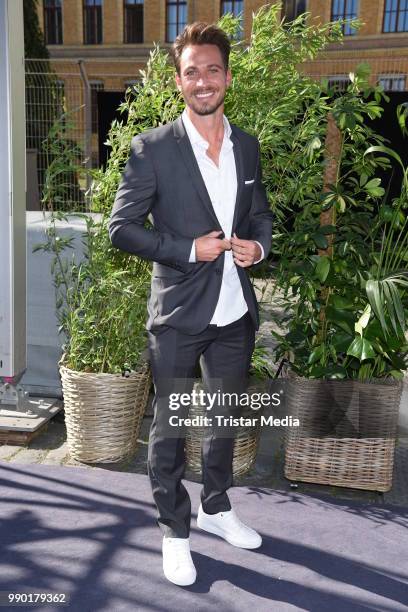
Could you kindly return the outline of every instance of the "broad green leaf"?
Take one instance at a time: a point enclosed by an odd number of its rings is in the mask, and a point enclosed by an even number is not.
[[[329,273],[330,269],[331,261],[329,257],[325,255],[324,256],[320,256],[315,269],[315,272],[319,280],[323,283],[325,282]]]
[[[344,199],[342,196],[338,195],[337,200],[337,210],[338,208],[339,212],[344,213],[346,209],[346,204]]]
[[[340,331],[335,334],[331,342],[337,352],[346,352],[352,341],[354,337],[353,335],[344,331]]]
[[[328,225],[324,225],[320,226],[318,232],[327,235],[336,233],[337,229],[338,228],[334,225],[326,224]]]
[[[388,327],[386,323],[385,318],[384,310],[380,295],[379,282],[376,280],[368,280],[366,284],[366,293],[373,311],[380,321],[383,330],[386,336],[388,334]]]
[[[359,334],[361,337],[363,334],[363,329],[365,329],[369,321],[371,313],[371,308],[370,304],[367,304],[365,309],[363,313],[355,325],[355,332]]]
[[[372,344],[366,339],[359,336],[353,340],[347,351],[347,354],[356,358],[361,362],[368,359],[375,357],[375,353],[373,349]]]
[[[384,153],[392,157],[399,163],[401,167],[405,170],[405,168],[401,158],[393,149],[387,147],[382,145],[377,145],[379,146],[371,146],[364,152],[364,156],[374,152]]]
[[[328,242],[325,236],[319,233],[312,234],[312,238],[318,248],[322,249],[326,249],[328,246]]]
[[[318,347],[313,350],[310,354],[308,359],[308,363],[311,364],[315,363],[323,355],[324,349],[324,345],[319,345]]]
[[[381,179],[379,178],[373,178],[365,184],[364,188],[368,190],[372,188],[373,187],[378,187],[381,183]]]
[[[400,371],[396,370],[392,370],[388,373],[394,378],[398,380],[403,380],[404,378],[404,373]]]
[[[355,306],[353,301],[342,296],[336,295],[332,295],[330,298],[332,305],[338,309],[345,310],[343,309],[351,310],[355,311]]]
[[[348,333],[353,335],[354,331],[354,327],[355,319],[354,313],[336,308],[332,306],[328,306],[325,312],[327,319],[335,323],[339,327]]]

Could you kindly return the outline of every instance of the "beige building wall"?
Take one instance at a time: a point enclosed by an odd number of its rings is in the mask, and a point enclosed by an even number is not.
[[[98,78],[104,81],[105,89],[116,88],[126,81],[137,78],[139,69],[143,68],[153,44],[157,41],[166,49],[166,0],[144,0],[144,42],[140,44],[123,44],[124,13],[123,0],[103,0],[103,43],[99,45],[83,45],[83,0],[63,0],[62,6],[63,26],[63,45],[52,45],[48,47],[52,58],[81,58],[85,60],[88,73],[92,79]],[[382,33],[383,17],[385,0],[358,0],[359,17],[364,24],[357,35],[345,37],[343,44],[334,44],[321,56],[326,60],[313,68],[314,73],[330,75],[346,73],[357,59],[370,60],[374,73],[408,73],[408,33]],[[221,0],[188,0],[188,21],[200,20],[210,22],[216,22],[220,16]],[[307,9],[311,14],[311,19],[316,23],[328,22],[331,18],[331,0],[307,0]],[[275,4],[278,0],[244,0],[244,14],[243,18],[244,38],[249,39],[252,22],[252,14],[265,4]],[[37,8],[41,27],[43,28],[43,1],[38,0]]]
[[[83,0],[63,0],[63,45],[52,45],[48,47],[52,58],[56,59],[54,69],[66,83],[68,78],[62,70],[62,59],[76,60],[80,58],[84,59],[89,80],[102,80],[105,90],[124,90],[126,81],[138,79],[140,69],[144,67],[153,43],[158,41],[164,49],[170,46],[165,43],[166,25],[166,0],[144,0],[144,42],[140,44],[123,44],[124,17],[122,0],[103,0],[103,43],[99,45],[83,45]],[[308,72],[316,77],[346,75],[355,68],[356,60],[368,60],[372,67],[373,82],[379,74],[403,74],[407,80],[404,88],[408,89],[408,33],[382,33],[383,17],[385,0],[358,0],[359,17],[364,24],[358,34],[345,37],[343,44],[333,44],[322,56],[321,60],[307,66]],[[188,21],[200,20],[215,23],[220,15],[220,0],[188,0]],[[328,22],[331,18],[331,0],[307,0],[307,9],[311,14],[311,19],[316,23]],[[276,0],[269,2],[262,0],[244,0],[244,37],[249,40],[252,22],[252,14],[265,4],[274,4]],[[43,1],[38,0],[37,7],[40,25],[43,29]]]

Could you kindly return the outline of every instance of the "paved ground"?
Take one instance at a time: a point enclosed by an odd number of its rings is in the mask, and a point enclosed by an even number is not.
[[[26,447],[7,445],[0,446],[0,460],[13,464],[39,464],[77,466],[89,469],[96,467],[113,471],[146,474],[147,443],[152,414],[149,405],[141,429],[138,448],[132,458],[121,463],[93,466],[82,464],[70,458],[66,442],[65,429],[62,412],[50,421],[47,430],[35,439]],[[336,498],[360,500],[369,502],[388,503],[408,507],[408,384],[405,385],[400,414],[399,438],[396,447],[393,487],[391,491],[382,495],[374,492],[302,483],[298,485],[297,492],[316,494],[327,494]],[[283,474],[283,429],[263,428],[256,464],[246,475],[236,479],[235,484],[245,486],[261,486],[283,491],[294,490]],[[276,313],[266,293],[261,311],[262,323],[260,333],[263,344],[270,350],[273,345],[273,339],[270,333]],[[186,477],[193,481],[199,481],[199,476],[188,471]]]
[[[189,587],[181,588],[167,582],[162,574],[161,536],[155,521],[156,514],[151,497],[150,483],[145,475],[37,464],[23,465],[0,461],[2,508],[0,519],[0,593],[23,592],[66,594],[68,606],[35,606],[36,610],[57,612],[63,608],[77,612],[167,612],[175,610],[201,612],[246,612],[253,609],[265,612],[292,612],[296,610],[319,612],[365,612],[372,610],[387,612],[407,612],[408,573],[405,561],[408,509],[288,491],[280,491],[258,486],[234,487],[230,492],[232,504],[243,520],[256,527],[262,535],[263,545],[257,550],[238,549],[196,527],[196,516],[199,500],[200,486],[192,481],[186,484],[192,503],[191,548],[198,575],[196,583]]]

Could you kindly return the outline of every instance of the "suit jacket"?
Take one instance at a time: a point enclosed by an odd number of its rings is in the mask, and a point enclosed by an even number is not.
[[[188,334],[199,334],[210,322],[218,300],[223,273],[224,253],[214,261],[189,263],[193,239],[215,230],[222,230],[214,210],[181,117],[173,122],[135,136],[132,140],[130,157],[124,170],[116,196],[109,223],[109,233],[112,244],[125,251],[153,261],[153,266],[146,329],[151,330],[164,324]],[[231,136],[237,171],[237,195],[232,230],[240,238],[256,240],[262,244],[266,258],[271,246],[272,216],[261,180],[260,151],[257,139],[231,124],[232,132]],[[256,297],[246,268],[237,266],[245,300],[257,330],[259,327],[259,315]],[[153,229],[144,227],[147,216],[152,220]]]

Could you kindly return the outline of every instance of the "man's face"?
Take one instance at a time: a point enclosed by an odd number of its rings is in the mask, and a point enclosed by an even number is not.
[[[176,83],[184,98],[186,105],[199,115],[209,115],[213,113],[223,104],[227,87],[231,84],[231,74],[229,69],[226,73],[220,50],[215,44],[189,46],[184,49],[180,58],[180,76],[176,73]]]

